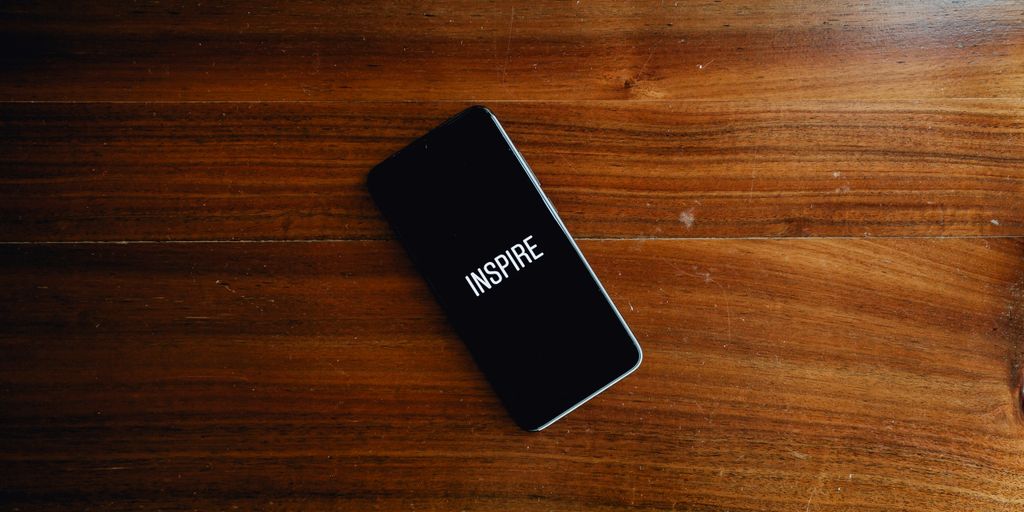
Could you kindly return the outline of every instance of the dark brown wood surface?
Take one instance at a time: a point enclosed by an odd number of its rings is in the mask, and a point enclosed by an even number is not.
[[[579,237],[883,236],[1024,235],[1024,101],[1018,100],[937,100],[906,102],[489,102],[541,181],[573,234]],[[4,241],[389,238],[391,234],[364,189],[367,169],[466,105],[447,102],[393,103],[204,103],[155,104],[0,104],[0,138],[7,141],[0,154],[12,169],[0,177],[0,238]]]
[[[58,501],[76,508],[97,504],[220,508],[226,504],[396,509],[449,509],[710,508],[873,508],[1018,510],[1024,501],[1019,383],[1012,376],[1020,356],[1024,244],[1018,239],[799,240],[586,240],[581,246],[645,348],[645,363],[637,373],[541,434],[521,432],[509,421],[400,249],[389,241],[285,243],[23,245],[4,248],[0,295],[7,320],[2,341],[5,477],[8,498],[27,503]]]
[[[661,510],[811,510],[1018,511],[1024,504],[1024,8],[1015,2],[790,2],[351,3],[117,4],[6,3],[0,7],[0,363],[0,509]],[[521,432],[508,418],[362,188],[369,167],[440,121],[473,102],[491,106],[521,150],[645,350],[639,371],[540,434]]]
[[[14,100],[106,100],[111,101],[248,100],[687,99],[821,99],[887,99],[1019,97],[1024,76],[1024,25],[1018,0],[954,2],[895,1],[854,3],[789,0],[774,2],[673,1],[636,3],[613,1],[487,3],[465,0],[442,2],[288,2],[248,0],[229,4],[142,3],[127,7],[113,1],[75,6],[13,2],[3,6],[1,60],[8,72],[0,76],[0,98]]]

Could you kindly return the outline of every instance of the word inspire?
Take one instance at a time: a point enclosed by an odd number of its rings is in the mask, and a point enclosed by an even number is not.
[[[530,235],[523,239],[522,243],[516,243],[507,250],[464,277],[475,295],[479,296],[509,277],[508,267],[510,266],[517,271],[521,270],[528,264],[544,256],[543,252],[537,252],[538,246],[529,241],[534,237]]]

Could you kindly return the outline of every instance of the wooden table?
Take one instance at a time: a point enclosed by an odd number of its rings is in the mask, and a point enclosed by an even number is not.
[[[778,2],[391,2],[379,4],[247,1],[229,5],[99,2],[70,7],[33,3],[3,4],[0,87],[0,504],[4,509],[523,510],[1021,510],[1024,506],[1024,198],[1024,7],[1017,1],[859,3],[786,0]],[[368,197],[362,180],[372,165],[454,112],[474,102],[491,106],[521,149],[646,352],[639,371],[541,434],[521,432],[510,421]]]

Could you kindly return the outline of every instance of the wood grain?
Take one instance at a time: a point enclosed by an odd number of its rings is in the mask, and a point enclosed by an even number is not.
[[[636,373],[541,434],[521,433],[505,415],[400,248],[392,241],[293,243],[157,243],[0,246],[0,456],[4,466],[0,496],[8,508],[174,508],[524,510],[978,510],[1011,511],[1024,507],[1024,443],[1018,371],[1024,325],[1024,243],[1019,239],[781,240],[652,240],[584,241],[580,245],[645,348],[645,363]]]
[[[959,235],[1024,235],[1024,102],[1017,100],[936,100],[908,102],[502,102],[490,104],[540,179],[573,235],[580,237],[944,236]],[[466,105],[457,102],[419,103],[0,104],[0,239],[7,241],[106,240],[303,239],[388,238],[392,236],[364,188],[365,175],[373,165]]]
[[[1024,507],[1024,9],[1018,1],[912,2],[613,2],[250,2],[1,3],[0,14],[0,508],[15,510],[366,510],[1019,511]],[[494,108],[644,347],[643,367],[542,434],[521,433],[508,418],[362,188],[369,167],[472,102]]]
[[[1013,0],[953,2],[892,1],[855,3],[790,0],[775,2],[673,2],[625,3],[616,1],[487,3],[462,0],[440,3],[402,2],[243,2],[188,4],[95,2],[70,9],[56,2],[5,2],[0,9],[0,100],[138,101],[211,100],[506,100],[618,99],[888,99],[1020,97],[1024,86],[1024,28],[1019,2]]]

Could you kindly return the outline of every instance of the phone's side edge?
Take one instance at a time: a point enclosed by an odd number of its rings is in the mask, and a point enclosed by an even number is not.
[[[495,115],[488,109],[484,107],[520,164],[525,170],[531,182],[572,247],[616,316],[637,351],[637,361],[632,367],[571,407],[567,409],[552,419],[538,427],[527,429],[531,431],[540,431],[554,423],[615,384],[638,369],[643,359],[643,350],[632,331],[610,297],[561,219],[553,205],[542,189],[538,180],[518,149],[512,142]]]

